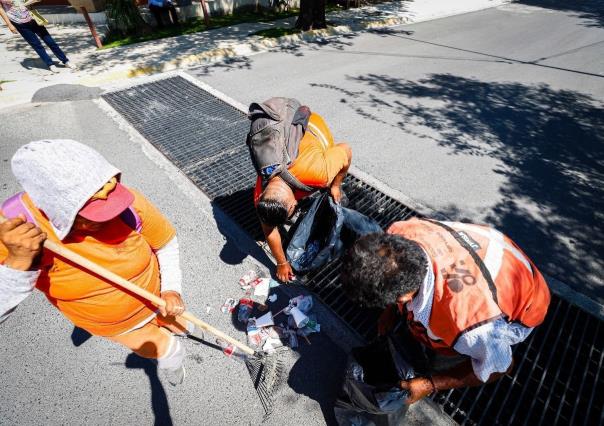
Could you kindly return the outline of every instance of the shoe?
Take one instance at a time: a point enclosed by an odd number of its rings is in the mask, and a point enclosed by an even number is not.
[[[70,61],[63,63],[63,66],[72,70],[77,70],[77,66]]]
[[[186,371],[184,365],[176,369],[165,369],[167,381],[173,386],[175,387],[183,383],[186,376]]]
[[[59,69],[54,65],[50,65],[48,68],[51,73],[59,73]]]

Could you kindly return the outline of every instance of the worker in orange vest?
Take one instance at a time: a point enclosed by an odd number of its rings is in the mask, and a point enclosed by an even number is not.
[[[543,322],[550,302],[550,293],[544,278],[532,262],[511,239],[500,232],[487,226],[413,218],[392,224],[386,233],[368,235],[359,239],[343,258],[342,284],[349,297],[366,306],[386,307],[379,321],[378,334],[387,335],[397,325],[405,324],[404,332],[423,344],[419,345],[425,367],[422,376],[400,382],[401,388],[409,391],[408,403],[412,403],[436,391],[483,384],[494,381],[513,368],[512,346],[525,340],[534,328]]]
[[[173,334],[187,335],[193,327],[177,316],[184,312],[185,306],[182,296],[182,275],[179,263],[179,249],[175,228],[141,193],[120,183],[122,173],[92,148],[72,140],[41,140],[22,146],[12,158],[11,166],[15,176],[25,191],[14,196],[2,204],[2,213],[11,218],[0,225],[0,324],[36,287],[72,323],[94,335],[101,336],[128,348],[142,357],[155,359],[171,384],[178,385],[184,380],[185,347]],[[163,299],[166,307],[156,308],[144,299],[120,289],[107,280],[44,249],[43,243],[47,238],[91,260]]]
[[[346,175],[352,159],[352,150],[346,143],[335,143],[333,135],[322,117],[313,112],[308,119],[308,126],[301,139],[297,156],[288,167],[288,172],[301,183],[314,189],[329,189],[335,202],[340,203],[342,196],[341,185]],[[262,177],[258,175],[254,195],[254,203],[269,247],[277,263],[276,277],[284,283],[294,279],[294,273],[285,255],[278,227],[283,224],[294,214],[298,201],[313,193],[293,188],[280,176],[272,177],[264,187]]]

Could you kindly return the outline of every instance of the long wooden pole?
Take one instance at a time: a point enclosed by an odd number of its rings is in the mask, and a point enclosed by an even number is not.
[[[138,295],[159,307],[164,307],[167,303],[158,296],[144,289],[103,267],[78,254],[55,242],[47,239],[43,244],[45,248],[74,263],[106,279],[122,288]],[[185,311],[181,317],[191,322],[200,328],[233,345],[249,355],[254,355],[255,351],[248,346],[231,337],[193,315],[190,311]],[[4,222],[6,218],[0,214],[0,223]]]

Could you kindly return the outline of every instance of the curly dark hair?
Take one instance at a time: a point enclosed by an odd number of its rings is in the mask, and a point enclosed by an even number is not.
[[[278,226],[283,224],[287,221],[288,215],[287,206],[282,201],[274,199],[261,199],[258,203],[256,210],[260,221],[265,224],[271,226]]]
[[[373,233],[359,238],[343,257],[341,277],[343,288],[350,298],[368,307],[382,307],[395,302],[398,296],[410,293],[418,290],[426,274],[428,263],[425,255],[419,244],[401,236],[384,233]]]

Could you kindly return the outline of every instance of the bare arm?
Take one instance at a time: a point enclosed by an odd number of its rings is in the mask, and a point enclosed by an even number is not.
[[[288,262],[282,246],[282,240],[278,228],[262,224],[262,228],[266,238],[267,243],[277,263],[277,278],[283,282],[287,282],[295,278],[291,267]]]
[[[434,375],[431,379],[427,377],[419,377],[401,382],[401,388],[409,390],[410,394],[407,403],[411,404],[436,391],[465,387],[470,387],[477,386],[492,382],[511,372],[514,366],[513,362],[505,373],[495,373],[491,374],[486,382],[483,382],[474,374],[471,362],[469,360],[448,371]]]
[[[17,33],[17,31],[16,29],[9,19],[8,16],[3,8],[3,7],[0,6],[0,15],[7,26],[12,33]]]
[[[341,185],[347,173],[351,163],[352,157],[352,151],[350,147],[344,143],[336,145],[342,147],[346,151],[347,157],[347,161],[343,167],[333,180],[330,186],[330,191],[334,199],[338,204],[341,200]]]

